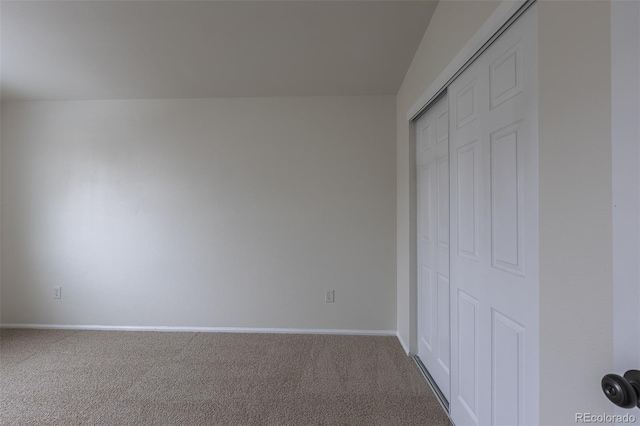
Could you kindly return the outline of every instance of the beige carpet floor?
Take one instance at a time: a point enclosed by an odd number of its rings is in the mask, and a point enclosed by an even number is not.
[[[2,329],[0,333],[0,423],[4,425],[368,425],[451,425],[411,358],[406,357],[395,337],[262,334],[136,332]]]

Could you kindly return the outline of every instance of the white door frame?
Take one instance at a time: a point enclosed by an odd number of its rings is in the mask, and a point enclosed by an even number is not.
[[[613,372],[622,375],[627,369],[640,369],[640,172],[640,125],[638,121],[640,114],[640,2],[614,0],[611,4],[611,106],[612,148],[613,288]]]

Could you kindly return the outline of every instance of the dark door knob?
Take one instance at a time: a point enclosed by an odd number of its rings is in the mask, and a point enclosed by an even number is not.
[[[636,370],[628,370],[623,377],[616,374],[608,374],[604,376],[601,382],[602,389],[608,399],[615,404],[621,407],[626,408],[640,407],[640,371]]]
[[[637,397],[636,404],[637,407],[640,408],[640,370],[628,370],[623,376],[631,385],[635,392]]]

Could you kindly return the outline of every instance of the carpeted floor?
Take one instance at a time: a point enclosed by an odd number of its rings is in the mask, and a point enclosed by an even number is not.
[[[151,424],[176,425],[451,425],[411,358],[406,357],[395,337],[262,334],[183,333],[2,329],[0,333],[0,423],[12,425],[146,425]]]

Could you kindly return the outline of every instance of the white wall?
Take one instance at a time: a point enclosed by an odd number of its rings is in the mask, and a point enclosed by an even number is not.
[[[612,134],[613,240],[614,324],[614,370],[618,375],[630,369],[640,368],[640,278],[640,119],[640,27],[640,2],[615,1],[611,3],[612,83]]]
[[[2,104],[0,101],[0,242],[1,240],[2,231],[1,226],[1,210],[2,212],[1,203],[1,168],[2,136],[1,138],[2,132],[1,128],[2,114]],[[2,263],[2,259],[0,254],[0,323],[1,325],[2,311],[2,286],[1,282],[2,272],[1,274],[2,269],[1,267]]]
[[[612,411],[614,406],[605,398],[600,388],[600,379],[613,368],[612,343],[613,329],[612,240],[611,90],[610,2],[606,1],[542,1],[539,6],[539,76],[540,200],[540,392],[541,424],[574,424],[576,412],[602,413]],[[563,385],[570,384],[570,390]]]
[[[393,97],[319,97],[315,98],[262,98],[144,101],[7,102],[2,105],[2,323],[16,323],[157,326],[256,327],[380,330],[395,330],[395,130]],[[324,289],[336,289],[336,303],[324,304]],[[62,300],[52,300],[52,286],[62,285]]]

